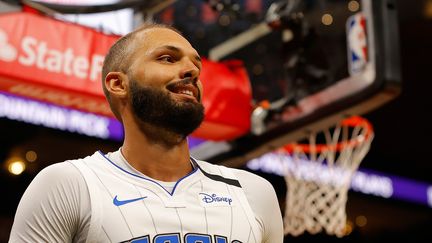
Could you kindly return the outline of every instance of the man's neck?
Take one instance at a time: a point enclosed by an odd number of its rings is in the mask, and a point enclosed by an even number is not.
[[[131,128],[125,130],[125,139],[121,151],[128,163],[136,169],[146,175],[152,178],[163,181],[176,181],[188,174],[193,170],[190,160],[189,148],[186,139],[179,136],[171,134],[160,128],[152,127],[148,126],[143,128]]]

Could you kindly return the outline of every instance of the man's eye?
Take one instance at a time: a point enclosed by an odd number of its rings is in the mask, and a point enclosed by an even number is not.
[[[172,63],[173,61],[174,63],[174,58],[170,56],[166,55],[159,57],[158,60]]]

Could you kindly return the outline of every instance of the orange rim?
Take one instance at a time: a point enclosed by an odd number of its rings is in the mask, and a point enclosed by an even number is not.
[[[365,137],[360,137],[354,138],[347,141],[340,142],[334,145],[320,144],[316,144],[313,150],[311,144],[299,144],[293,143],[286,145],[281,148],[288,153],[292,153],[295,151],[301,151],[305,153],[311,153],[312,150],[317,153],[320,153],[324,151],[340,151],[344,148],[351,147],[349,148],[355,147],[367,140],[371,137],[373,132],[373,128],[370,122],[362,117],[356,116],[352,116],[341,121],[341,126],[346,127],[354,127],[361,126],[366,130]]]

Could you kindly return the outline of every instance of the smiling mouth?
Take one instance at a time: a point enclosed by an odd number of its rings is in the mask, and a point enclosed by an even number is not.
[[[188,95],[194,97],[194,95],[192,91],[188,90],[181,90],[178,92],[176,93]]]
[[[167,89],[171,92],[177,94],[183,95],[187,97],[193,98],[197,101],[199,101],[199,91],[195,84],[194,86],[194,81],[189,79],[185,79],[177,82],[171,83],[167,85]]]

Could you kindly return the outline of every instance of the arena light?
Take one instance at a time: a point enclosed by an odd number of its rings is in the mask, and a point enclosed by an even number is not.
[[[37,158],[37,153],[35,151],[29,150],[31,151],[27,151],[25,155],[27,161],[30,162],[35,162]]]
[[[8,170],[11,174],[15,175],[19,175],[24,172],[24,171],[26,168],[26,166],[24,162],[20,160],[16,160],[11,162],[10,162],[8,166]]]
[[[324,14],[321,19],[322,23],[323,24],[328,26],[332,24],[333,22],[333,16],[330,14]]]
[[[358,1],[354,0],[350,1],[348,4],[348,8],[351,12],[355,12],[359,10],[360,9],[360,5]]]
[[[355,224],[359,227],[365,227],[367,223],[367,217],[363,215],[360,215],[356,217],[355,220]]]

